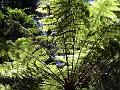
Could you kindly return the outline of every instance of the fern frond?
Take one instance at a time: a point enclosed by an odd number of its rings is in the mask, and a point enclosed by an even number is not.
[[[106,17],[112,19],[116,19],[117,17],[114,13],[113,11],[120,11],[120,8],[118,7],[120,4],[116,1],[118,0],[98,0],[94,2],[93,3],[91,7],[90,5],[90,14],[91,16],[95,16],[96,15],[102,17],[100,16]]]

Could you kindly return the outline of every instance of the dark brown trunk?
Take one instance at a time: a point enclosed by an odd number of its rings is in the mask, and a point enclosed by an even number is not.
[[[71,85],[69,84],[65,86],[64,89],[65,90],[76,90],[74,86],[75,85]]]

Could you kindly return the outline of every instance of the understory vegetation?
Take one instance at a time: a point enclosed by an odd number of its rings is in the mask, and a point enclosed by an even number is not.
[[[120,0],[0,0],[0,90],[120,90]]]

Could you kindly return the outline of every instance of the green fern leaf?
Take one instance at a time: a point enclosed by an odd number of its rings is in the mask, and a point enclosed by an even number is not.
[[[107,10],[101,14],[104,16],[105,16],[109,18],[117,18],[117,17],[114,13],[109,10]]]
[[[120,11],[120,10],[119,6],[118,8],[119,4],[116,0],[98,0],[91,5],[93,6],[90,6],[90,12],[91,16],[95,16],[94,15],[107,17],[113,19],[117,18],[117,16],[112,12],[115,11]]]

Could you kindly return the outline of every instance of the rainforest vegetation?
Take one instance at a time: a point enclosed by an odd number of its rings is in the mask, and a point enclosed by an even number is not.
[[[0,90],[120,90],[120,0],[0,0]]]

